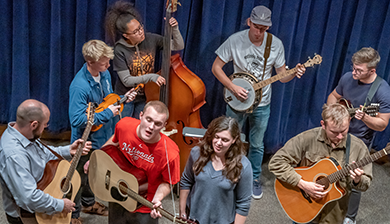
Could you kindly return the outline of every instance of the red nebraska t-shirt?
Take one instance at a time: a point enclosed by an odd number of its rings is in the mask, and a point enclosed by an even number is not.
[[[119,148],[128,161],[136,167],[145,171],[148,181],[147,200],[152,201],[153,198],[158,187],[163,181],[171,184],[175,184],[180,181],[180,163],[179,148],[170,138],[165,135],[160,133],[161,138],[157,143],[149,144],[143,142],[137,135],[136,129],[140,123],[140,120],[129,117],[125,117],[118,122],[115,128],[115,133],[113,138],[113,142],[119,142]],[[141,207],[134,212],[146,213],[150,213],[150,209],[145,206]],[[168,171],[168,170],[170,170],[170,176]]]

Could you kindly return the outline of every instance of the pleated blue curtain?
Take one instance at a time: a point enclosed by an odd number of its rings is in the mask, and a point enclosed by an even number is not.
[[[295,134],[320,125],[322,106],[330,92],[335,88],[342,74],[350,70],[352,54],[362,47],[370,46],[378,50],[382,59],[376,72],[383,78],[389,82],[390,22],[389,0],[361,0],[357,1],[341,0],[314,1],[309,0],[182,0],[175,15],[186,46],[180,53],[187,67],[201,78],[206,86],[206,104],[201,109],[202,124],[206,127],[212,119],[225,113],[225,103],[223,99],[223,87],[211,72],[211,66],[216,56],[214,52],[230,35],[240,30],[246,29],[246,20],[255,5],[264,5],[271,8],[273,25],[269,31],[281,39],[285,47],[286,63],[291,69],[298,63],[303,63],[316,52],[324,58],[322,64],[308,69],[303,77],[284,84],[277,82],[273,84],[273,91],[270,122],[265,137],[266,153],[273,153]],[[0,93],[0,122],[4,124],[15,119],[16,108],[24,99],[35,98],[47,104],[52,113],[49,129],[55,133],[70,129],[68,114],[69,93],[68,88],[74,76],[84,62],[81,52],[82,44],[91,39],[106,39],[104,28],[104,17],[107,9],[116,0],[80,0],[76,1],[18,0],[1,0],[0,15],[0,80],[1,84]],[[141,13],[146,30],[151,32],[162,33],[164,21],[165,0],[130,0]],[[375,147],[380,148],[389,141],[390,132],[388,129],[376,136]],[[233,71],[232,63],[225,65],[225,72],[230,75]]]

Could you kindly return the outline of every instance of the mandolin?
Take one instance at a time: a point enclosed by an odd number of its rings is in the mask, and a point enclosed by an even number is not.
[[[347,107],[349,113],[351,117],[354,117],[356,112],[356,110],[364,110],[362,111],[373,117],[375,117],[378,115],[379,109],[379,103],[372,103],[368,106],[363,107],[362,109],[358,108],[354,108],[350,101],[343,98],[338,102],[346,107]]]

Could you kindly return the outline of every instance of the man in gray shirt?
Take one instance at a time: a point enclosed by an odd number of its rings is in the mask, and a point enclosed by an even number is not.
[[[23,223],[20,218],[20,214],[21,208],[32,213],[36,212],[45,213],[51,215],[58,212],[68,213],[74,210],[74,203],[70,200],[66,198],[62,199],[58,199],[46,194],[41,190],[37,189],[37,183],[43,176],[46,163],[51,160],[57,159],[57,157],[40,143],[36,141],[41,135],[43,131],[48,125],[50,117],[50,111],[46,105],[36,100],[29,99],[21,103],[17,110],[17,117],[16,122],[10,122],[7,127],[0,140],[0,181],[2,189],[3,204],[6,214],[8,222],[12,224],[17,223]],[[77,150],[78,146],[83,140],[79,139],[69,146],[55,147],[50,147],[56,152],[65,158],[70,160]],[[86,142],[85,146],[83,149],[83,155],[87,154],[91,147],[91,142]]]

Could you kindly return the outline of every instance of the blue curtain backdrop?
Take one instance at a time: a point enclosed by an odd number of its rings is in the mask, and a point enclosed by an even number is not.
[[[319,126],[321,109],[329,94],[335,87],[341,75],[351,69],[351,55],[362,47],[370,46],[378,50],[382,58],[377,71],[380,76],[389,82],[390,20],[389,0],[325,0],[321,1],[301,0],[182,0],[176,15],[186,46],[181,55],[187,67],[202,79],[207,88],[206,103],[201,109],[202,122],[205,127],[212,119],[225,113],[225,103],[222,96],[223,87],[211,72],[211,66],[216,56],[214,51],[233,33],[246,28],[245,22],[254,6],[263,4],[271,9],[273,25],[269,31],[281,39],[285,45],[286,64],[291,68],[300,62],[304,62],[316,53],[323,57],[322,65],[309,68],[301,80],[295,79],[287,84],[273,83],[271,116],[265,139],[267,153],[273,152],[283,145],[288,139],[301,132],[313,127]],[[68,114],[68,88],[74,76],[84,62],[81,52],[82,44],[91,39],[106,39],[103,26],[106,9],[116,0],[51,0],[1,0],[0,15],[0,78],[1,82],[0,95],[0,122],[4,124],[15,119],[16,108],[24,99],[35,98],[47,104],[52,113],[49,130],[59,132],[70,129]],[[161,33],[164,21],[165,0],[131,0],[142,15],[147,31]],[[388,142],[390,130],[377,135],[375,145],[380,149]],[[226,74],[231,74],[233,70],[231,63],[226,66]]]

